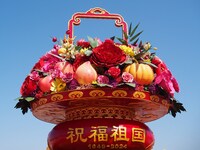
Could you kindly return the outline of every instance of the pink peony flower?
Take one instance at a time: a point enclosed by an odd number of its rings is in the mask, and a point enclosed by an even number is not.
[[[144,86],[142,85],[136,85],[135,90],[139,91],[143,91],[144,90]]]
[[[97,39],[98,45],[101,45],[103,43],[99,38],[95,38],[96,41]]]
[[[72,73],[68,73],[64,74],[61,72],[60,77],[65,83],[68,83],[73,80],[73,74]]]
[[[122,75],[123,82],[128,82],[129,83],[133,82],[133,78],[134,79],[132,75],[133,74],[131,74],[127,72],[123,72]]]
[[[34,72],[30,73],[30,75],[29,75],[31,80],[37,81],[41,78],[40,77],[37,71],[32,71]]]
[[[97,82],[100,84],[108,84],[109,82],[109,78],[108,77],[103,75],[99,75],[97,78]]]
[[[163,70],[161,74],[160,72],[160,74],[156,76],[155,80],[155,84],[157,84],[161,87],[173,97],[176,90],[177,93],[179,91],[179,87],[177,82],[175,78],[174,78],[169,70],[165,70],[164,72]]]

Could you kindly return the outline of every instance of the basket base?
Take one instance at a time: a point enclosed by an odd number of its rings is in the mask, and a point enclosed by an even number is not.
[[[98,88],[100,89],[94,88],[96,89],[90,89],[76,90],[59,93],[48,95],[38,100],[33,101],[31,104],[32,112],[35,117],[43,121],[52,123],[57,124],[67,121],[84,119],[99,118],[109,118],[118,119],[133,120],[143,122],[147,122],[155,120],[160,118],[167,114],[169,106],[169,101],[158,95],[152,95],[148,92],[142,91],[136,91],[130,88],[113,88],[115,89],[107,88]]]

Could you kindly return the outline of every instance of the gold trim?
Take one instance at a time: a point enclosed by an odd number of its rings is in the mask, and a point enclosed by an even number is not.
[[[150,100],[155,102],[159,102],[159,97],[156,95],[151,95],[150,98]]]
[[[51,96],[51,101],[58,101],[63,99],[63,95],[61,94],[55,94]]]
[[[147,150],[153,150],[153,146],[155,142],[155,140],[153,140],[152,143],[151,143],[144,149]]]
[[[39,105],[42,105],[47,103],[47,98],[41,98],[38,102]]]
[[[88,94],[92,97],[101,97],[105,95],[105,92],[102,90],[93,90]]]
[[[133,97],[139,99],[143,99],[147,96],[146,95],[144,92],[136,91],[133,93]]]
[[[71,92],[68,94],[69,98],[74,99],[78,99],[82,97],[83,97],[83,92],[79,91],[75,91]]]
[[[115,97],[126,97],[127,96],[127,92],[123,90],[116,90],[112,92],[112,95]]]
[[[93,106],[95,107],[77,107],[76,109],[72,109],[65,112],[66,120],[66,121],[77,120],[83,119],[100,118],[106,118],[121,119],[130,120],[134,120],[135,113],[134,110],[129,109],[122,107],[114,107],[116,106],[108,107],[104,106],[98,107]]]
[[[35,102],[33,102],[32,105],[32,109],[34,109],[38,107],[37,103]]]
[[[162,103],[164,106],[169,106],[168,101],[164,99],[163,98]]]

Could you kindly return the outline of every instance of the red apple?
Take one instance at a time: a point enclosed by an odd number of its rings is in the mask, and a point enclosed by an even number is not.
[[[73,66],[68,62],[58,62],[57,64],[56,62],[55,68],[59,69],[62,73],[66,74],[67,73],[72,73],[73,74],[74,73],[73,68]]]
[[[40,78],[38,84],[38,85],[42,92],[49,92],[51,87],[52,77],[49,75],[43,78]]]

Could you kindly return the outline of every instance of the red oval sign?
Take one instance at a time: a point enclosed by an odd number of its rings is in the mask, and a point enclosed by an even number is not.
[[[109,119],[89,119],[87,120],[83,120],[71,121],[59,124],[55,126],[49,134],[48,139],[48,143],[50,150],[89,150],[118,150],[151,150],[153,146],[154,142],[154,137],[152,131],[144,124],[140,122],[134,121],[125,120]]]

